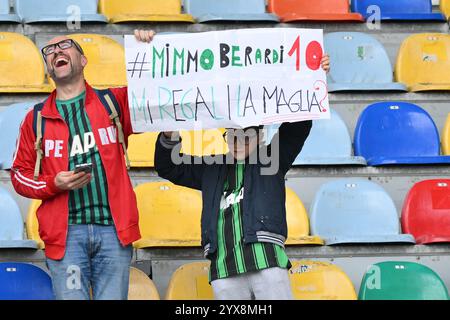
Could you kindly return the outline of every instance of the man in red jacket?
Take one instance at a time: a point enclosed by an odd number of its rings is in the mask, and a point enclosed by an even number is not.
[[[126,87],[109,90],[107,96],[94,90],[85,80],[83,71],[88,62],[79,44],[70,38],[62,36],[52,39],[42,50],[48,72],[56,85],[56,89],[39,108],[28,113],[21,127],[11,173],[12,184],[18,193],[28,198],[41,199],[42,203],[37,212],[40,235],[45,244],[45,252],[57,299],[90,299],[90,287],[94,299],[128,299],[129,269],[132,257],[132,243],[140,238],[136,199],[127,170],[123,150],[132,131]],[[112,121],[105,105],[105,99],[117,107],[120,123]],[[154,35],[154,31],[135,31],[136,39],[150,43]],[[35,143],[42,134],[41,145],[35,149]],[[78,165],[85,165],[84,170],[78,172]],[[42,160],[36,161],[41,154]]]

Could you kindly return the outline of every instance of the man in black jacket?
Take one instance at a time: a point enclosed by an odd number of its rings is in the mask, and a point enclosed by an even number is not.
[[[228,144],[230,152],[225,157],[212,159],[192,157],[180,154],[181,142],[178,133],[170,132],[161,133],[156,141],[155,168],[160,176],[176,184],[202,191],[203,205],[201,222],[202,242],[205,257],[211,261],[210,279],[216,299],[223,300],[231,299],[240,300],[293,299],[287,270],[291,265],[284,249],[284,245],[287,235],[287,228],[285,204],[285,176],[303,147],[312,126],[312,120],[293,123],[283,123],[269,145],[264,147],[261,127],[252,127],[244,129],[228,129],[224,137]],[[329,72],[329,58],[326,54],[322,60],[322,68]],[[273,161],[277,162],[273,171]]]

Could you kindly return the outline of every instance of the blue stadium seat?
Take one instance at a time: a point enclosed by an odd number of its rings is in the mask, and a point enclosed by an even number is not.
[[[9,0],[0,0],[0,22],[15,22],[20,23],[21,20],[18,15],[10,13],[10,9]]]
[[[438,130],[433,120],[429,114],[419,106],[405,102],[380,102],[368,106],[359,117],[354,136],[354,141],[355,155],[364,157],[370,166],[405,164],[415,165],[420,164],[450,164],[450,156],[440,156],[440,142]]]
[[[20,103],[14,104],[9,106],[0,113],[0,131],[2,134],[0,138],[0,170],[11,169],[12,161],[16,146],[16,142],[19,132],[19,127],[27,112],[29,110],[37,103],[33,102],[28,102],[26,103]]]
[[[383,188],[377,184],[364,179],[356,178],[349,178],[332,181],[322,185],[317,193],[311,206],[311,233],[324,239],[326,245],[357,243],[415,243],[413,235],[399,234],[400,227],[399,218],[393,201]]]
[[[331,60],[331,68],[328,79],[329,92],[346,91],[407,91],[405,84],[393,83],[393,70],[388,56],[383,46],[378,40],[367,34],[356,32],[336,32],[326,34],[324,40],[326,51],[330,56]]]
[[[381,20],[423,20],[446,21],[445,16],[439,12],[433,12],[432,0],[356,0],[352,0],[352,11],[361,13],[366,19],[374,14],[374,8],[371,6],[378,6],[380,10]]]
[[[54,300],[54,295],[52,287],[52,282],[50,276],[45,271],[38,267],[27,263],[0,262],[0,300]]]
[[[193,15],[198,22],[223,21],[268,21],[277,22],[280,20],[276,15],[266,12],[265,0],[248,0],[244,1],[240,0],[229,0],[225,1],[221,0],[184,0],[184,7],[187,13]]]
[[[72,19],[72,16],[77,12],[71,10],[71,6],[76,6],[80,8],[81,22],[99,22],[106,23],[107,21],[105,16],[97,13],[97,7],[98,5],[97,0],[47,0],[43,1],[27,0],[16,0],[16,11],[24,23],[60,22],[65,22]]]
[[[37,249],[37,243],[32,240],[23,240],[24,228],[24,224],[19,207],[16,202],[8,191],[0,187],[0,248],[22,248]]]
[[[367,165],[366,160],[362,157],[356,157],[352,156],[352,141],[345,123],[337,112],[330,108],[331,114],[330,120],[314,120],[312,128],[308,138],[305,143],[301,152],[293,163],[295,165]],[[268,142],[275,135],[280,125],[273,125],[268,128]]]

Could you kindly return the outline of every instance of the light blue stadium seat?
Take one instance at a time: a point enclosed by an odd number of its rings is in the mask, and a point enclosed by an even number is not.
[[[20,125],[26,114],[37,102],[28,102],[26,103],[19,103],[8,106],[7,108],[0,112],[0,132],[2,132],[0,139],[0,170],[10,169],[12,164],[13,157],[15,150],[16,146],[16,142],[19,132]]]
[[[280,20],[276,15],[266,12],[265,0],[229,0],[225,1],[221,0],[184,0],[184,7],[187,13],[195,17],[198,22],[225,21],[268,21],[277,22]]]
[[[311,131],[300,153],[293,164],[298,165],[366,165],[366,160],[362,157],[356,157],[352,156],[352,141],[345,123],[337,112],[330,108],[331,116],[330,120],[314,120]],[[268,128],[268,140],[269,142],[278,130],[279,125],[273,125]]]
[[[366,19],[374,14],[374,8],[370,6],[378,6],[381,14],[381,20],[423,20],[446,21],[445,16],[439,12],[433,12],[432,0],[358,0],[352,0],[352,12],[358,12],[363,15]]]
[[[0,0],[0,22],[16,22],[20,23],[21,20],[18,15],[10,13],[10,9],[9,0]]]
[[[326,51],[330,56],[331,64],[331,69],[328,75],[328,86],[329,92],[348,91],[407,91],[405,84],[393,83],[393,70],[388,56],[383,46],[378,40],[367,34],[356,32],[336,32],[326,34],[324,40]]]
[[[331,181],[321,186],[315,197],[311,207],[311,233],[324,239],[326,245],[357,243],[415,243],[414,236],[405,234],[399,234],[400,227],[399,218],[393,201],[383,188],[377,184],[361,178],[350,178]]]
[[[16,0],[16,11],[24,23],[60,22],[65,22],[72,19],[73,11],[68,8],[71,6],[77,6],[80,8],[81,22],[108,22],[105,16],[97,13],[97,9],[98,5],[97,0],[47,0],[43,1],[27,0]]]
[[[440,156],[440,142],[438,130],[433,120],[429,114],[419,106],[405,102],[380,102],[368,106],[361,114],[358,120],[354,136],[354,141],[355,155],[364,157],[370,166],[405,164],[415,165],[420,164],[450,164],[450,156]]]
[[[5,262],[0,262],[0,300],[53,300],[55,299],[52,287],[52,282],[50,276],[45,271],[38,267],[27,263]]]
[[[0,248],[22,248],[37,249],[38,247],[36,242],[32,240],[24,240],[23,236],[24,232],[24,223],[18,206],[15,200],[7,190],[0,188]]]

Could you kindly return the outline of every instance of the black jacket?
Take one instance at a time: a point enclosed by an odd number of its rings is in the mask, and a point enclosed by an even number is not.
[[[287,236],[287,228],[285,204],[285,175],[300,152],[308,136],[312,126],[312,120],[293,123],[283,123],[269,146],[261,147],[260,151],[276,156],[276,147],[273,142],[279,140],[279,167],[273,175],[263,175],[261,169],[271,167],[260,157],[254,164],[246,164],[244,183],[243,222],[244,234],[244,243],[265,242],[275,243],[283,246]],[[200,158],[179,154],[181,143],[176,142],[169,145],[169,141],[160,135],[156,141],[155,162],[155,167],[160,177],[164,178],[176,184],[202,191],[203,205],[201,222],[202,244],[206,253],[212,253],[216,251],[217,245],[217,226],[220,204],[227,172],[225,161],[227,156],[221,156],[222,164],[211,164],[211,157]],[[183,164],[175,164],[171,156],[172,150],[184,158]]]

